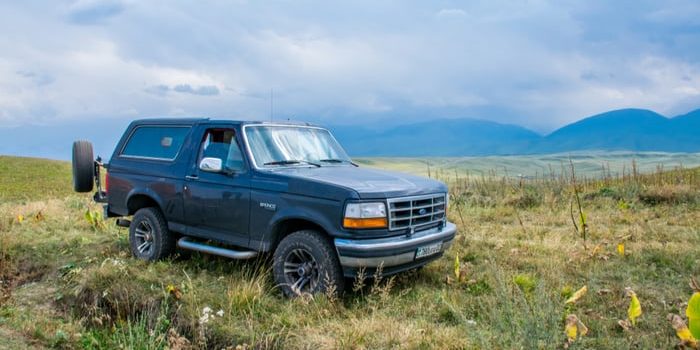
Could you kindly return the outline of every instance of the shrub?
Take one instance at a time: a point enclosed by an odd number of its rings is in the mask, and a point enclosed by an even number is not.
[[[664,186],[660,186],[648,188],[639,193],[638,197],[640,201],[648,205],[677,204],[695,204],[700,202],[700,194],[697,190],[687,185],[666,185]]]

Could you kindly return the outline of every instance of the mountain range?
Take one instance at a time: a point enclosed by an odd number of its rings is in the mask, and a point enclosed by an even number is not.
[[[329,126],[339,141],[352,156],[474,156],[501,155],[539,154],[589,150],[620,151],[700,152],[700,109],[681,116],[669,118],[652,111],[643,109],[620,109],[592,116],[562,127],[547,135],[542,135],[520,126],[473,119],[441,119],[392,127],[379,130],[360,126]]]
[[[560,128],[549,134],[543,135],[520,126],[475,119],[440,119],[401,125],[389,125],[383,121],[380,129],[366,123],[352,126],[326,125],[352,157],[375,156],[411,157],[432,156],[473,156],[541,154],[592,150],[603,151],[652,151],[675,152],[700,152],[700,108],[687,114],[669,118],[649,110],[639,109],[623,109],[606,112],[586,118]],[[8,127],[0,127],[0,154],[29,156],[68,160],[73,139],[87,139],[94,143],[95,153],[107,158],[111,155],[115,144],[130,121],[121,119],[96,119],[65,122],[57,125]]]

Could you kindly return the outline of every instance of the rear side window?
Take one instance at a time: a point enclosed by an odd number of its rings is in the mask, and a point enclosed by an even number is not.
[[[121,156],[150,158],[172,160],[176,157],[190,129],[189,127],[171,126],[140,126],[135,129],[121,152]]]

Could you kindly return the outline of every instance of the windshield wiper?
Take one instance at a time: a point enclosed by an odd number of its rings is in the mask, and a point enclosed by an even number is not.
[[[262,165],[283,165],[302,164],[306,164],[311,165],[317,167],[321,167],[321,165],[316,163],[304,160],[279,160],[281,161],[277,161],[267,162]]]
[[[320,162],[335,163],[347,163],[351,164],[356,167],[359,167],[359,165],[349,160],[343,159],[321,159]]]

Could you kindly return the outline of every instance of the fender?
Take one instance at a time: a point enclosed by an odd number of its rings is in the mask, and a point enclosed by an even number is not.
[[[133,197],[139,195],[143,195],[148,197],[152,199],[157,203],[159,208],[165,213],[165,207],[164,202],[162,198],[158,193],[147,187],[148,188],[133,188],[127,195],[127,199],[126,201],[128,210],[128,205]]]
[[[333,223],[328,220],[328,216],[321,213],[311,208],[302,208],[288,207],[273,216],[268,225],[262,241],[272,245],[276,243],[278,238],[276,236],[279,225],[288,220],[303,220],[311,223],[321,228],[327,234],[330,236],[335,236],[335,231]]]

